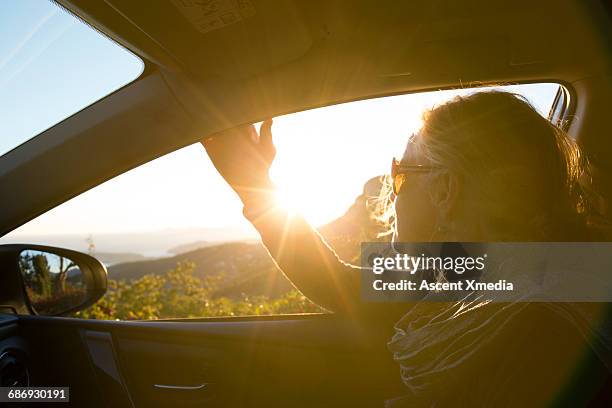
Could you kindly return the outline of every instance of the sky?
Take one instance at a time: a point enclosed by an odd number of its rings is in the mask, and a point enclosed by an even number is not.
[[[55,4],[46,0],[1,0],[0,5],[0,155],[131,81],[139,76],[144,66],[140,59],[72,16]]]
[[[139,59],[46,0],[2,0],[0,4],[0,155],[138,77],[144,67]],[[359,194],[368,179],[388,172],[392,156],[400,157],[408,137],[420,127],[422,112],[457,95],[473,92],[469,90],[452,90],[379,98],[317,109],[274,118],[273,133],[278,156],[270,172],[284,204],[301,213],[314,225],[321,225],[343,214]],[[11,242],[27,236],[31,243],[38,236],[58,235],[145,234],[152,232],[174,234],[195,229],[232,230],[238,235],[255,236],[254,231],[242,217],[240,202],[214,169],[200,144],[195,144],[176,151],[121,175],[63,204],[12,232],[0,241]],[[547,114],[558,86],[554,84],[532,84],[507,87],[512,91],[524,94],[541,113]]]

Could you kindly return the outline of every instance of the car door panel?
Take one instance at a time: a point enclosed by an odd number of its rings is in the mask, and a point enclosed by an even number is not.
[[[89,356],[89,382],[101,390],[100,404],[110,406],[169,407],[213,406],[218,407],[251,406],[310,406],[381,405],[385,399],[398,395],[402,387],[397,368],[385,346],[386,333],[379,332],[375,335],[349,321],[333,315],[310,315],[306,316],[137,322],[116,322],[37,317],[23,317],[20,323],[29,329],[42,333],[53,343],[63,341],[62,332],[70,333],[80,339],[81,352]],[[93,335],[112,339],[113,355],[105,359],[115,361],[128,395],[121,396],[112,381],[101,381],[87,339]]]

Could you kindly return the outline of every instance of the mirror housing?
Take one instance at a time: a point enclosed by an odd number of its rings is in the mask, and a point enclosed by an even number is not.
[[[93,304],[105,294],[107,287],[107,271],[105,266],[99,261],[93,257],[76,251],[48,246],[23,244],[0,245],[0,254],[3,259],[2,265],[11,266],[19,278],[23,299],[30,313],[37,315],[54,316],[64,315],[85,309]]]

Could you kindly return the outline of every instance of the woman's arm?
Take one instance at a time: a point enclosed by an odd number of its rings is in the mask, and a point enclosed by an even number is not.
[[[353,314],[360,305],[360,294],[359,290],[360,268],[343,262],[320,234],[307,223],[303,217],[291,214],[279,207],[273,202],[262,196],[262,201],[245,203],[244,214],[259,232],[263,243],[279,268],[299,290],[316,303],[330,310],[346,312]]]
[[[260,234],[264,244],[280,269],[297,288],[309,298],[320,305],[333,311],[355,313],[361,304],[360,300],[359,283],[360,279],[359,268],[342,262],[317,231],[312,228],[302,217],[293,215],[277,205],[275,197],[275,188],[269,177],[269,169],[275,155],[271,132],[272,120],[263,122],[259,136],[253,126],[243,126],[214,135],[202,142],[214,165],[227,182],[236,192],[244,204],[244,215],[253,224]]]

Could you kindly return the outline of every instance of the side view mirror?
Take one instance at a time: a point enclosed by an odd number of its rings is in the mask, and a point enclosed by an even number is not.
[[[75,251],[59,248],[45,246],[21,244],[0,245],[3,257],[8,255],[10,259],[14,259],[15,267],[21,279],[26,301],[31,312],[38,315],[53,316],[62,315],[82,310],[93,304],[105,294],[107,287],[107,272],[105,266],[94,257]]]

